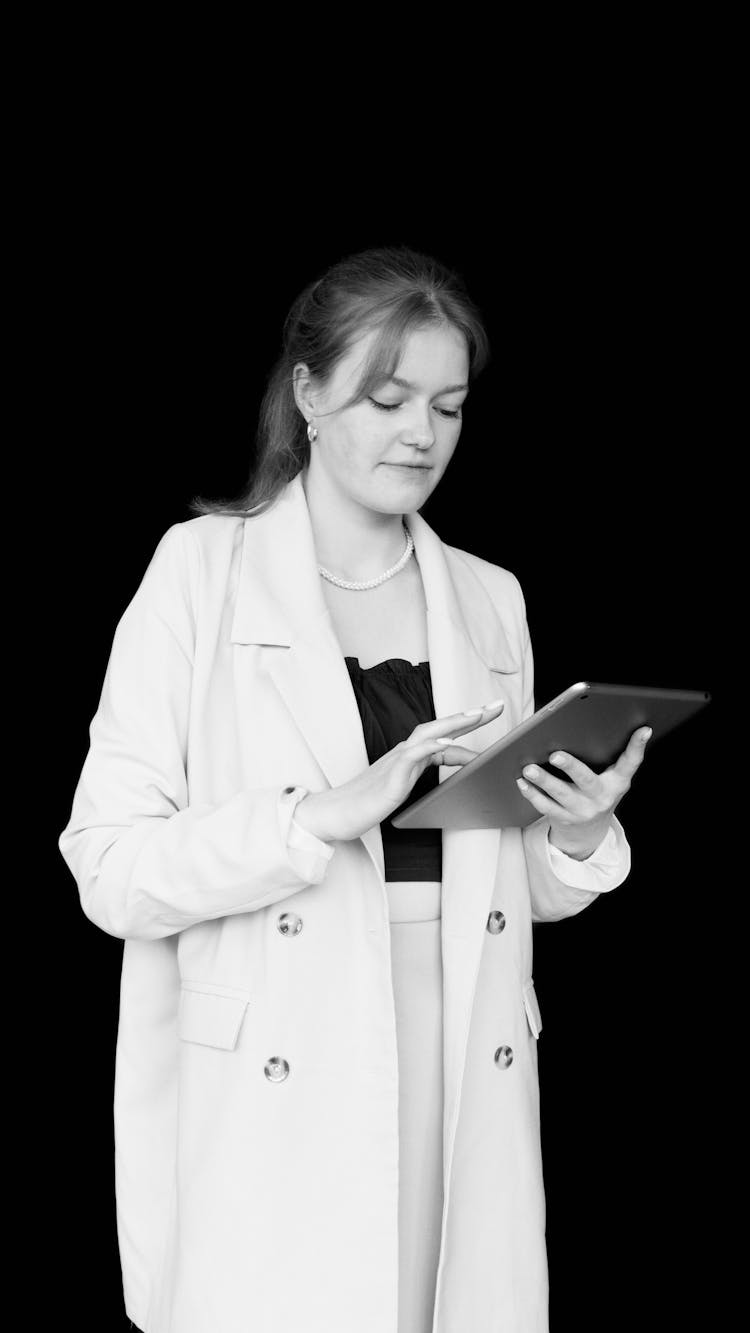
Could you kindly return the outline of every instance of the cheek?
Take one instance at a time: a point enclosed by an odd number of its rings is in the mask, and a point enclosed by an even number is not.
[[[392,435],[387,423],[373,418],[369,415],[347,427],[344,447],[347,459],[353,468],[364,471],[368,470],[379,463],[391,451]]]
[[[335,432],[328,439],[328,454],[331,464],[340,475],[352,481],[370,476],[377,466],[388,453],[390,442],[381,424],[370,419],[357,421],[339,422]]]
[[[442,429],[439,436],[440,450],[441,458],[447,463],[450,459],[457,446],[461,432],[462,423],[460,422],[446,422],[446,428]]]
[[[341,461],[354,464],[358,451],[357,447],[360,436],[360,432],[354,423],[339,420],[327,434],[327,443],[330,453]]]

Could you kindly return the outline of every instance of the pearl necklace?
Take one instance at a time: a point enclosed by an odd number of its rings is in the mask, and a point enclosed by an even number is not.
[[[351,590],[367,590],[378,586],[398,573],[407,563],[414,549],[414,543],[410,532],[404,524],[404,529],[406,533],[406,547],[399,561],[384,573],[369,581],[348,581],[340,578],[319,564],[318,568],[319,572],[325,579],[339,587]]]

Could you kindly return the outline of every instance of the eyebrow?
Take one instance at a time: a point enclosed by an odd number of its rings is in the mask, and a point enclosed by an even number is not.
[[[388,377],[390,382],[392,382],[398,386],[407,389],[413,389],[418,386],[397,376],[392,375]],[[469,388],[468,384],[463,383],[444,387],[435,396],[442,394],[460,391]]]

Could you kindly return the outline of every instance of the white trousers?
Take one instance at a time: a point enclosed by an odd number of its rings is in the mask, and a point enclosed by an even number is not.
[[[436,1277],[439,1258],[443,1202],[443,995],[441,936],[441,885],[439,881],[386,882],[390,919],[392,974],[396,1016],[399,1069],[399,1310],[398,1333],[432,1333]]]

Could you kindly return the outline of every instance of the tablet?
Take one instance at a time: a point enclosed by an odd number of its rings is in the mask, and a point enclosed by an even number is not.
[[[699,711],[712,699],[708,692],[577,682],[391,819],[395,828],[442,828],[453,829],[523,827],[542,817],[515,785],[525,765],[533,763],[568,782],[564,771],[549,764],[549,755],[562,749],[600,773],[617,760],[637,727],[648,725],[653,731],[649,746]],[[464,744],[464,737],[456,736],[456,744]]]

